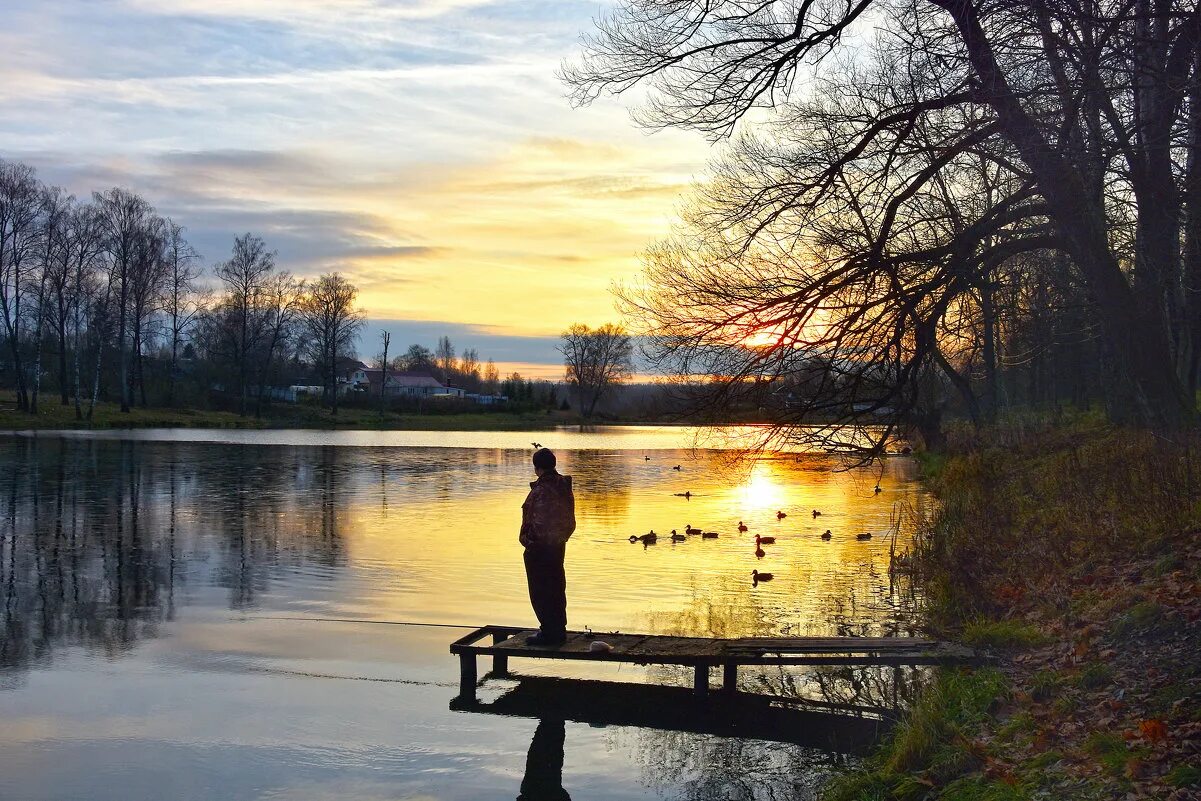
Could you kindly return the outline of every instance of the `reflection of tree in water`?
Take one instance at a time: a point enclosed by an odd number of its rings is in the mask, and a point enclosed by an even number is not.
[[[738,738],[731,738],[652,729],[623,728],[613,734],[614,746],[634,754],[640,765],[644,783],[661,794],[669,790],[677,801],[798,801],[816,797],[816,791],[834,767],[847,764],[847,757],[790,744]]]
[[[691,603],[680,611],[646,613],[645,630],[673,636],[705,636],[723,638],[770,636],[907,636],[912,634],[913,604],[900,602],[883,615],[878,605],[863,611],[856,606],[853,587],[844,598],[830,598],[821,608],[824,620],[816,621],[812,630],[799,631],[785,621],[793,616],[791,610],[774,607],[761,596],[730,591],[731,577],[694,587]],[[740,689],[800,703],[817,701],[820,705],[888,711],[904,708],[911,701],[925,673],[921,668],[882,666],[827,667],[747,666],[740,668]],[[653,666],[647,669],[653,681],[688,687],[693,681],[693,670],[670,666]]]
[[[580,450],[572,453],[570,471],[573,476],[578,516],[605,521],[625,518],[629,508],[632,477],[628,462],[629,455],[618,451],[596,450]]]
[[[153,635],[164,612],[162,600],[174,578],[169,539],[158,537],[158,516],[143,508],[147,481],[134,443],[123,443],[102,463],[60,440],[52,443],[31,439],[6,442],[3,459],[8,477],[3,489],[6,496],[0,576],[4,587],[3,628],[0,643],[0,666],[22,665],[47,660],[53,647],[61,643],[87,644],[115,656],[142,636]]]
[[[196,444],[62,439],[12,438],[0,445],[0,591],[3,595],[0,666],[23,666],[47,660],[58,645],[84,645],[116,656],[143,637],[156,636],[160,622],[173,616],[177,586],[186,583],[191,572],[213,561],[218,585],[229,588],[231,608],[251,607],[278,571],[318,565],[328,574],[345,561],[338,525],[347,505],[342,493],[348,461],[336,448],[311,449],[241,448]]]

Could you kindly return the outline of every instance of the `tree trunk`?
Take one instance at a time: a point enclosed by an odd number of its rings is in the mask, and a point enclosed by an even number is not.
[[[73,315],[73,349],[72,353],[73,371],[73,389],[75,413],[75,420],[83,420],[80,392],[81,388],[80,363],[80,330],[78,305],[79,301],[77,296],[75,309]]]
[[[60,309],[57,320],[57,331],[59,347],[58,354],[60,406],[70,406],[69,378],[67,352],[68,347],[67,328],[67,315],[61,312],[62,304],[60,299]]]
[[[1136,295],[1122,273],[1120,265],[1109,248],[1107,223],[1102,208],[1090,198],[1084,178],[1047,142],[1006,81],[970,0],[938,0],[951,14],[961,34],[970,61],[983,86],[988,87],[988,104],[993,108],[1005,134],[1035,176],[1066,249],[1081,272],[1097,304],[1102,330],[1110,345],[1115,362],[1112,410],[1117,421],[1163,428],[1178,428],[1194,424],[1194,408],[1175,372],[1163,309]]]
[[[986,273],[981,283],[982,341],[982,352],[985,374],[985,386],[983,396],[982,417],[990,423],[996,419],[998,402],[996,340],[996,314],[993,282],[990,273]]]
[[[172,339],[171,356],[168,387],[168,399],[167,406],[173,408],[175,405],[175,392],[176,376],[178,360],[178,345],[179,339],[177,318],[173,316],[172,321]]]
[[[1196,398],[1201,367],[1201,90],[1195,85],[1190,97],[1188,119],[1188,152],[1184,186],[1185,210],[1184,241],[1184,312],[1188,328],[1188,351],[1186,359],[1186,385],[1189,398]],[[1194,71],[1201,74],[1201,51],[1194,60]]]
[[[119,354],[120,372],[119,376],[121,396],[120,409],[122,413],[130,413],[131,395],[129,389],[130,376],[129,371],[129,355],[126,346],[126,315],[128,295],[126,280],[122,277],[119,298],[117,345]]]
[[[44,332],[43,328],[45,316],[40,302],[39,301],[38,317],[35,329],[35,353],[33,365],[33,372],[32,389],[30,403],[30,414],[36,414],[38,410],[38,403],[40,392],[40,385],[42,369],[42,359]]]

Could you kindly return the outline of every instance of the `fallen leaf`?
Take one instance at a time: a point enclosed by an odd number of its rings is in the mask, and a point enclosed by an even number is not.
[[[1144,738],[1155,743],[1167,741],[1167,729],[1165,724],[1162,720],[1156,719],[1147,719],[1140,722],[1139,727],[1139,731]]]

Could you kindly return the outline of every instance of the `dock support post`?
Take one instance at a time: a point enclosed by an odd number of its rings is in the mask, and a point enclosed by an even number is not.
[[[723,692],[727,694],[734,694],[738,688],[738,665],[732,662],[728,662],[723,664]]]
[[[470,700],[475,698],[476,685],[478,680],[476,658],[475,653],[459,653],[461,671],[460,684],[460,699]]]
[[[698,664],[695,668],[694,692],[697,697],[704,697],[708,694],[709,682],[709,666],[705,664]]]
[[[500,654],[493,655],[492,670],[493,675],[499,677],[508,676],[508,656]],[[492,637],[492,644],[496,645],[508,638],[509,635],[498,632],[493,632]]]

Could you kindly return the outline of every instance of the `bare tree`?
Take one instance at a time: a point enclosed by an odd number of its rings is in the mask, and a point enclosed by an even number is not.
[[[407,371],[433,371],[436,367],[435,356],[429,349],[419,344],[412,344],[402,356],[398,357],[402,365],[400,369]]]
[[[496,394],[499,388],[499,371],[495,364],[494,360],[490,358],[484,368],[482,381],[485,389],[489,394]]]
[[[110,271],[113,277],[115,310],[117,318],[116,337],[120,365],[121,411],[127,414],[130,410],[131,398],[130,351],[128,345],[129,313],[135,282],[139,247],[144,245],[144,237],[153,212],[151,205],[138,195],[121,188],[115,188],[94,195],[94,201],[102,220]]]
[[[198,263],[200,256],[186,240],[183,227],[168,219],[166,223],[166,244],[165,248],[166,274],[163,301],[163,310],[167,317],[169,327],[170,359],[168,382],[168,407],[176,404],[176,385],[179,372],[179,351],[181,346],[202,308],[196,289],[196,281],[202,273]]]
[[[248,233],[235,239],[231,258],[215,266],[214,273],[224,286],[225,294],[218,306],[220,317],[218,340],[234,362],[236,370],[239,402],[239,414],[245,415],[248,397],[248,382],[253,354],[257,351],[264,335],[265,322],[263,308],[269,277],[275,268],[275,252],[268,250],[266,244],[261,238]]]
[[[388,372],[388,356],[391,338],[391,333],[385,330],[381,332],[382,353],[378,360],[378,366],[381,371],[380,402],[380,410],[381,420],[385,409]]]
[[[443,335],[439,339],[437,346],[434,353],[434,360],[440,372],[442,383],[447,383],[455,366],[455,349],[453,344],[448,336]]]
[[[33,280],[29,281],[33,295],[34,353],[32,367],[32,386],[29,409],[31,413],[37,413],[41,387],[42,365],[46,323],[51,322],[53,290],[57,284],[56,275],[62,274],[66,248],[67,224],[74,198],[66,195],[57,187],[43,187],[40,196],[37,230],[37,250]]]
[[[129,314],[133,368],[130,378],[130,395],[132,399],[134,385],[138,387],[141,407],[146,408],[148,403],[145,375],[144,352],[147,344],[154,334],[152,326],[164,295],[165,285],[170,272],[167,248],[169,233],[169,222],[156,215],[150,215],[136,242],[134,252],[135,256],[130,274]]]
[[[71,215],[67,240],[68,257],[65,272],[69,288],[59,302],[60,310],[68,304],[72,331],[72,383],[76,420],[83,419],[81,403],[81,374],[80,361],[83,344],[84,323],[93,312],[97,321],[106,317],[102,307],[106,301],[98,300],[101,291],[97,285],[96,273],[104,251],[104,241],[100,216],[93,205],[76,205]],[[95,365],[98,374],[103,326],[98,326],[90,333],[97,340]],[[60,350],[65,352],[66,346],[65,334],[60,332]],[[65,373],[60,377],[65,388],[67,380]]]
[[[311,284],[303,304],[302,316],[308,345],[320,367],[332,413],[336,416],[338,407],[338,391],[337,370],[339,358],[351,354],[354,344],[365,322],[362,312],[356,306],[357,288],[339,273],[333,272],[321,276]]]
[[[0,160],[0,308],[16,381],[17,406],[21,411],[30,409],[21,341],[23,316],[26,311],[23,307],[24,293],[36,245],[40,187],[33,169],[27,165]]]
[[[462,353],[459,362],[458,369],[467,383],[473,387],[478,387],[480,380],[480,363],[478,353],[475,348],[466,348]]]
[[[257,375],[256,417],[261,416],[263,401],[266,394],[271,368],[277,354],[284,344],[299,333],[296,329],[305,305],[305,283],[286,272],[272,274],[265,282],[263,288],[261,312],[263,316],[263,343],[261,352],[256,355]]]
[[[869,0],[816,4],[769,0],[763,3],[633,0],[600,21],[599,34],[588,39],[584,63],[564,70],[580,101],[646,83],[652,91],[640,118],[647,124],[689,126],[716,137],[729,135],[752,109],[772,108],[783,127],[745,168],[772,170],[776,144],[798,145],[815,159],[793,162],[787,179],[754,200],[770,224],[791,210],[819,220],[828,202],[850,195],[867,200],[858,167],[881,155],[893,158],[893,168],[872,171],[868,185],[884,175],[889,191],[869,222],[875,242],[861,251],[865,262],[879,261],[899,245],[915,253],[901,207],[944,184],[954,186],[946,168],[968,153],[982,154],[1025,184],[977,227],[964,239],[936,238],[981,264],[980,252],[994,247],[993,230],[1044,217],[1050,230],[1036,232],[1046,246],[1062,253],[1090,294],[1110,366],[1109,409],[1114,419],[1171,427],[1193,422],[1194,404],[1176,370],[1199,357],[1183,353],[1184,321],[1201,306],[1201,292],[1183,292],[1181,196],[1172,141],[1188,140],[1185,96],[1194,91],[1201,13],[1179,4],[1141,0],[1077,6],[1025,2],[986,4],[971,0],[921,0],[892,4]],[[937,306],[958,301],[945,293],[916,317],[906,312],[890,335],[926,353],[894,363],[914,381],[927,369],[942,312]],[[858,77],[858,64],[869,62],[883,76],[887,102],[873,112],[836,103],[838,94],[823,87],[841,71]],[[754,244],[778,242],[753,256],[765,263],[805,230],[794,227],[781,237],[782,223],[753,233]],[[833,64],[869,25],[876,31],[870,49]],[[768,316],[765,337],[779,326],[798,337],[798,317]],[[805,147],[805,132],[828,127],[825,151]],[[819,99],[800,103],[795,87],[808,77]],[[1033,249],[1034,237],[1012,236],[1005,248]],[[839,211],[849,217],[859,212],[849,201]],[[994,252],[982,261],[997,264],[1003,252]],[[875,292],[857,302],[879,302]]]
[[[600,400],[615,386],[628,379],[633,374],[633,345],[629,334],[620,325],[606,324],[594,329],[582,324],[575,324],[562,334],[562,342],[559,349],[564,357],[567,383],[576,389],[579,409],[584,419],[591,419]]]

